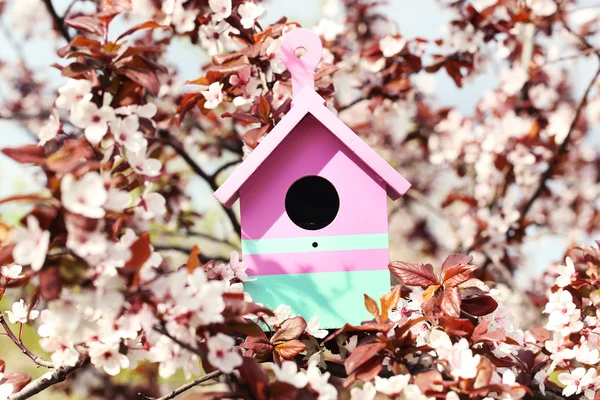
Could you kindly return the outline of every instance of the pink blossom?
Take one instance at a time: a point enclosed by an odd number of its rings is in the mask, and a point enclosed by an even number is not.
[[[235,341],[232,337],[219,333],[217,335],[207,339],[208,355],[208,360],[213,366],[226,373],[231,373],[234,369],[242,364],[242,356],[234,349]]]

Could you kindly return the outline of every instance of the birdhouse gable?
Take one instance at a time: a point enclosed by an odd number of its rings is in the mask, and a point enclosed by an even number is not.
[[[271,154],[275,152],[283,141],[306,116],[310,114],[344,145],[351,152],[385,184],[387,195],[394,200],[403,195],[410,187],[410,183],[371,148],[324,105],[324,99],[307,85],[293,100],[293,105],[290,110],[244,161],[229,178],[215,193],[215,197],[229,208],[239,197],[241,188]]]

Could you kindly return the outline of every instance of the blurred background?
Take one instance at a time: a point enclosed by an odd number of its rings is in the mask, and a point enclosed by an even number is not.
[[[0,148],[16,146],[37,141],[36,133],[23,128],[19,121],[3,119],[2,104],[20,93],[14,93],[9,82],[23,72],[14,68],[15,62],[23,61],[30,66],[37,80],[49,83],[43,94],[46,103],[53,101],[55,94],[51,89],[63,85],[66,80],[51,64],[63,62],[56,53],[55,38],[50,25],[51,21],[41,0],[4,0],[0,4],[4,10],[0,17],[0,119]],[[440,37],[442,29],[452,17],[452,11],[439,5],[444,2],[433,0],[392,0],[384,7],[387,14],[397,21],[400,33],[406,38],[421,37],[431,41]],[[499,87],[498,69],[502,64],[494,65],[494,56],[491,65],[484,74],[480,75],[459,89],[444,72],[428,76],[434,97],[440,106],[451,105],[468,117],[490,89]],[[291,21],[297,21],[306,27],[315,27],[323,17],[335,19],[342,9],[338,0],[305,0],[301,1],[271,0],[265,3],[267,13],[263,20],[265,25],[272,23],[285,16]],[[545,235],[525,245],[526,267],[520,269],[518,283],[525,288],[551,263],[560,259],[568,243],[562,238]],[[24,168],[0,153],[0,197],[35,192],[39,187],[40,178],[35,168]],[[177,60],[181,82],[201,76],[201,68],[210,58],[200,46],[192,44],[187,38],[177,38],[170,47],[170,61]],[[580,96],[595,68],[595,60],[591,58],[579,58],[562,63],[572,76],[571,80],[575,86],[574,97]],[[198,177],[191,177],[192,181],[188,188],[195,209],[201,212],[209,213],[217,207],[208,187]],[[0,215],[5,222],[12,223],[20,218],[23,212],[13,206],[9,205],[0,207]],[[73,0],[54,0],[55,8],[61,16]],[[597,0],[578,1],[578,8],[585,11],[599,6]],[[116,33],[136,21],[114,21]],[[593,147],[600,143],[600,136],[595,132],[587,137]],[[561,54],[561,43],[558,37],[554,48],[557,55]],[[402,249],[392,248],[392,257],[402,256]],[[38,93],[32,88],[32,105]],[[76,5],[85,11],[85,0]],[[211,160],[201,160],[210,169]],[[571,18],[577,19],[577,13],[572,13]],[[587,241],[591,238],[578,238]]]

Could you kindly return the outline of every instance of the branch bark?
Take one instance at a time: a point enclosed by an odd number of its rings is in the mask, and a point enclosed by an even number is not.
[[[159,398],[155,398],[144,395],[142,393],[138,393],[142,400],[170,400],[175,398],[180,394],[185,392],[196,386],[200,385],[200,384],[210,380],[215,379],[222,375],[222,371],[215,371],[194,380],[182,386],[170,393],[166,395]]]
[[[47,368],[54,368],[54,365],[50,362],[46,361],[41,357],[34,354],[26,347],[20,339],[15,336],[2,314],[0,314],[0,324],[4,329],[7,335],[19,348],[22,352],[24,354],[32,360],[36,365]]]
[[[56,11],[52,3],[52,0],[43,0],[44,3],[53,21],[56,26],[56,28],[64,39],[68,42],[70,42],[71,38],[69,34],[68,29],[64,23],[64,18],[59,16]]]
[[[585,91],[576,109],[575,115],[569,127],[568,133],[550,162],[548,167],[542,174],[538,186],[533,194],[525,204],[521,210],[520,216],[517,221],[519,228],[521,227],[526,215],[538,198],[539,198],[546,188],[547,182],[552,176],[556,168],[560,163],[561,159],[566,152],[573,132],[578,122],[590,92],[600,75],[600,64],[599,67],[587,86]]]
[[[216,184],[215,177],[208,174],[195,162],[183,147],[183,145],[166,130],[161,130],[160,134],[165,140],[175,151],[180,156],[181,156],[194,172],[197,175],[207,182],[212,190],[215,191],[220,187]],[[241,238],[241,227],[233,210],[220,203],[223,209],[230,221],[234,231]]]
[[[73,366],[66,366],[58,368],[47,378],[47,374],[31,382],[20,391],[9,396],[7,400],[24,400],[29,398],[58,383],[63,382],[70,374],[86,365],[91,361],[86,357],[82,358]]]

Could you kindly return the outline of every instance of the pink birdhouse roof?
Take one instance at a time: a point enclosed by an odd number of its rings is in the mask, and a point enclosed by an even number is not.
[[[305,86],[293,99],[293,105],[290,110],[274,128],[216,192],[214,195],[220,202],[229,207],[238,199],[240,189],[248,179],[282,142],[293,129],[309,114],[313,116],[335,136],[386,184],[387,195],[394,200],[400,197],[410,188],[411,184],[347,126],[324,105],[324,99],[320,96],[309,86]]]

